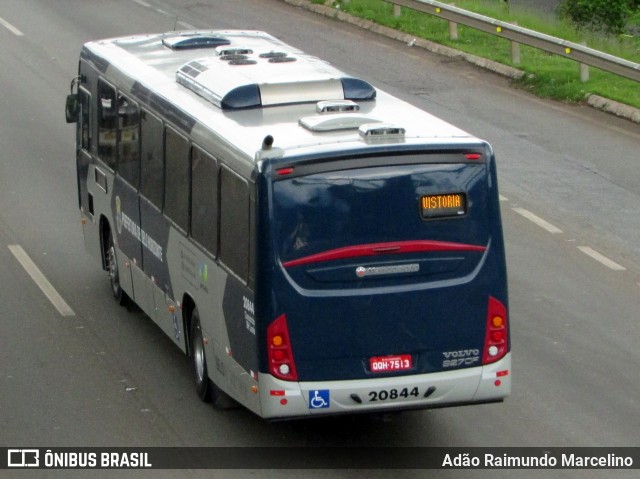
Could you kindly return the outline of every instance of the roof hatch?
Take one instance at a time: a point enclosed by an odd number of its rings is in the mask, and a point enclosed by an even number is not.
[[[222,36],[199,33],[179,33],[174,35],[170,35],[163,38],[162,43],[173,50],[181,50],[207,48],[213,48],[231,44],[230,40]]]
[[[253,53],[253,50],[251,48],[243,47],[237,46],[239,47],[229,46],[221,46],[216,49],[216,53],[221,56],[234,55],[248,55]]]
[[[366,115],[355,113],[336,113],[334,114],[325,114],[317,116],[301,118],[299,124],[309,130],[315,132],[324,132],[357,129],[363,125],[368,124],[373,124],[380,121]]]
[[[370,123],[368,124],[362,124],[359,128],[359,134],[362,139],[368,142],[370,141],[383,140],[383,141],[390,140],[404,140],[406,131],[404,127],[388,123]]]
[[[360,106],[356,103],[350,100],[328,100],[326,101],[319,101],[316,106],[316,113],[352,112],[356,112],[360,110]]]

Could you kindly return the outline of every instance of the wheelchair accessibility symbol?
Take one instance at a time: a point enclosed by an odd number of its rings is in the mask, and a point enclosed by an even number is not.
[[[329,390],[310,390],[309,393],[309,409],[329,408],[330,392]]]

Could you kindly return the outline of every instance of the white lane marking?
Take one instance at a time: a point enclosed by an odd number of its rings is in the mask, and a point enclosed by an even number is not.
[[[55,289],[39,269],[20,245],[8,245],[8,248],[32,279],[62,316],[75,316],[74,312]]]
[[[146,8],[150,8],[154,10],[158,13],[167,16],[173,17],[174,15],[166,11],[159,8],[155,8],[151,5],[142,0],[132,0],[141,6]],[[176,20],[176,25],[179,25],[188,30],[197,30],[197,28],[191,24],[183,21]]]
[[[531,212],[525,209],[517,207],[511,209],[549,232],[553,234],[562,234],[563,231],[550,223]]]
[[[600,253],[587,246],[579,246],[578,249],[587,255],[609,268],[615,271],[625,271],[626,269],[625,267],[608,258]]]
[[[17,36],[23,36],[24,34],[17,28],[10,23],[5,20],[1,17],[0,18],[0,24],[2,25],[11,32]]]
[[[188,30],[196,30],[198,29],[194,26],[186,22],[182,21],[178,21],[177,24],[183,27]]]
[[[507,197],[506,197],[501,194],[499,194],[499,201],[503,202],[507,202],[509,201]]]

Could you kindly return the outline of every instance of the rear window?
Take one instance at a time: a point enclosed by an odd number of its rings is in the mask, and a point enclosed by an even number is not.
[[[474,244],[486,244],[488,232],[486,208],[487,200],[486,164],[420,164],[387,166],[327,172],[274,181],[274,216],[280,260],[284,262],[342,247],[374,243],[425,239],[443,241],[453,241]]]

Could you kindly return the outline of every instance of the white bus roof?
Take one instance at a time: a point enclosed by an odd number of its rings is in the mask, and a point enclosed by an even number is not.
[[[298,50],[262,31],[185,31],[109,39],[86,43],[81,57],[92,62],[122,89],[142,91],[162,99],[162,103],[172,105],[195,121],[195,128],[212,131],[252,162],[266,137],[271,136],[279,155],[288,156],[297,152],[342,151],[386,141],[417,145],[451,143],[469,144],[481,141],[467,133],[427,113],[337,69],[328,63]]]

